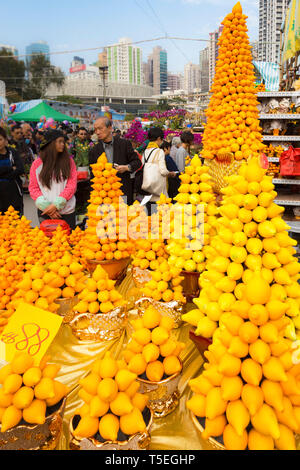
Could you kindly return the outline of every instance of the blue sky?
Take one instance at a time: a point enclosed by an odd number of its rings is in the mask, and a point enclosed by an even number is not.
[[[47,41],[52,52],[72,51],[79,49],[97,48],[103,46],[116,43],[122,37],[128,37],[135,41],[160,37],[166,35],[180,37],[208,39],[209,33],[217,28],[224,17],[232,8],[236,2],[235,0],[75,0],[51,0],[39,2],[35,0],[15,0],[1,5],[1,24],[0,43],[15,45],[21,54],[25,54],[25,48],[29,43],[41,40]],[[141,44],[144,62],[154,46],[160,45],[168,51],[168,70],[174,72],[183,71],[185,63],[189,61],[199,63],[199,51],[206,46],[206,42],[174,41],[164,40]],[[244,12],[249,16],[248,21],[249,36],[251,41],[258,38],[258,0],[241,0]],[[51,61],[67,71],[73,56],[78,55],[85,58],[86,63],[91,63],[97,60],[98,49],[94,51],[70,53],[51,56]]]

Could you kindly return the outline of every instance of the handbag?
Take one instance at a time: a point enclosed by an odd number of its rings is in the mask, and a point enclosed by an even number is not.
[[[158,161],[158,151],[157,153],[152,162],[148,162],[152,153],[152,151],[148,157],[144,164],[142,190],[148,193],[156,196],[160,196],[164,191],[166,183],[160,172]],[[159,151],[161,149],[153,149]]]
[[[283,176],[299,176],[300,174],[300,149],[298,148],[293,148],[291,145],[288,150],[282,153],[282,154],[280,158],[280,174]]]
[[[70,235],[71,231],[70,227],[66,221],[58,219],[50,219],[52,220],[45,219],[40,225],[40,230],[42,230],[48,238],[52,238],[54,235],[55,230],[60,226],[66,233],[68,235]]]
[[[150,193],[148,193],[142,189],[144,172],[144,167],[145,165],[148,161],[151,155],[155,149],[153,149],[150,153],[147,160],[145,158],[145,153],[144,156],[144,161],[145,163],[136,171],[134,179],[134,185],[135,191],[136,193],[144,195],[148,195]]]

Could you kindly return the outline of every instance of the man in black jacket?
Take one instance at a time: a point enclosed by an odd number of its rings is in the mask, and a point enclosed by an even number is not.
[[[134,180],[132,176],[141,166],[141,161],[128,140],[113,135],[112,121],[105,117],[101,117],[95,121],[94,127],[95,133],[98,138],[98,143],[89,151],[89,161],[90,165],[96,163],[100,155],[105,152],[108,162],[113,163],[122,182],[122,190],[127,199],[127,204],[129,205],[133,204],[133,184]]]
[[[7,136],[6,131],[0,126],[0,212],[4,213],[11,206],[20,213],[21,217],[23,214],[23,198],[22,183],[19,177],[24,174],[24,166],[20,157],[16,151],[8,147]]]

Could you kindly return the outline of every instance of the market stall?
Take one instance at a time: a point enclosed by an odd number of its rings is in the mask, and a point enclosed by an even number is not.
[[[42,116],[46,117],[46,120],[50,118],[57,122],[62,122],[67,120],[72,123],[78,123],[79,120],[70,116],[64,114],[57,111],[46,103],[43,101],[26,110],[22,112],[17,112],[11,113],[7,116],[12,119],[16,122],[40,122]]]

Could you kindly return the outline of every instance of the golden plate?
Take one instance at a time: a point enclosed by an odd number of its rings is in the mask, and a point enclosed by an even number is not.
[[[0,431],[0,450],[54,450],[57,446],[62,431],[63,423],[63,417],[66,401],[65,397],[59,404],[54,407],[55,411],[48,415],[44,424],[40,425],[33,425],[25,423],[17,426],[3,433]]]
[[[60,305],[59,311],[58,309],[57,314],[63,317],[63,323],[68,323],[73,318],[74,314],[73,308],[78,302],[79,301],[77,296],[74,296],[76,297],[70,299],[62,298],[55,300],[55,304],[56,303]]]
[[[75,312],[73,317],[69,324],[75,337],[81,340],[103,341],[116,339],[121,336],[127,324],[128,315],[125,307],[119,307],[107,313],[92,314],[90,313],[79,313]]]
[[[137,308],[139,316],[142,316],[147,307],[151,305],[163,316],[167,316],[173,319],[175,324],[174,328],[179,328],[183,323],[181,318],[184,311],[184,304],[177,301],[163,302],[157,301],[148,297],[142,297],[135,302],[135,308]]]
[[[120,283],[124,279],[129,263],[130,265],[131,257],[129,257],[119,260],[106,260],[102,261],[92,260],[86,260],[88,272],[89,271],[91,275],[95,270],[98,265],[99,265],[106,271],[108,275],[111,280],[115,280]]]
[[[145,287],[146,283],[152,280],[152,272],[148,269],[142,269],[138,267],[132,267],[132,277],[136,288],[141,288]]]
[[[181,377],[182,368],[183,366],[180,360],[181,364],[181,371],[180,371],[165,379],[158,382],[152,382],[148,380],[138,377],[137,380],[140,384],[139,394],[140,393],[146,394],[149,398],[148,406],[153,412],[155,418],[160,418],[165,416],[169,414],[175,410],[179,403],[180,395],[178,388],[178,384]]]
[[[151,440],[150,433],[153,422],[153,414],[152,410],[148,408],[149,416],[148,418],[149,420],[145,431],[137,433],[131,436],[128,440],[124,441],[109,441],[101,442],[94,438],[80,438],[74,436],[74,432],[73,421],[75,417],[72,418],[70,422],[70,435],[71,433],[70,448],[72,450],[139,450],[144,450],[148,449]]]
[[[203,450],[226,450],[224,445],[223,445],[215,439],[211,437],[205,440],[202,436],[204,429],[193,412],[189,412],[191,413],[191,417],[194,425],[199,432],[200,434],[200,439],[202,446]]]

